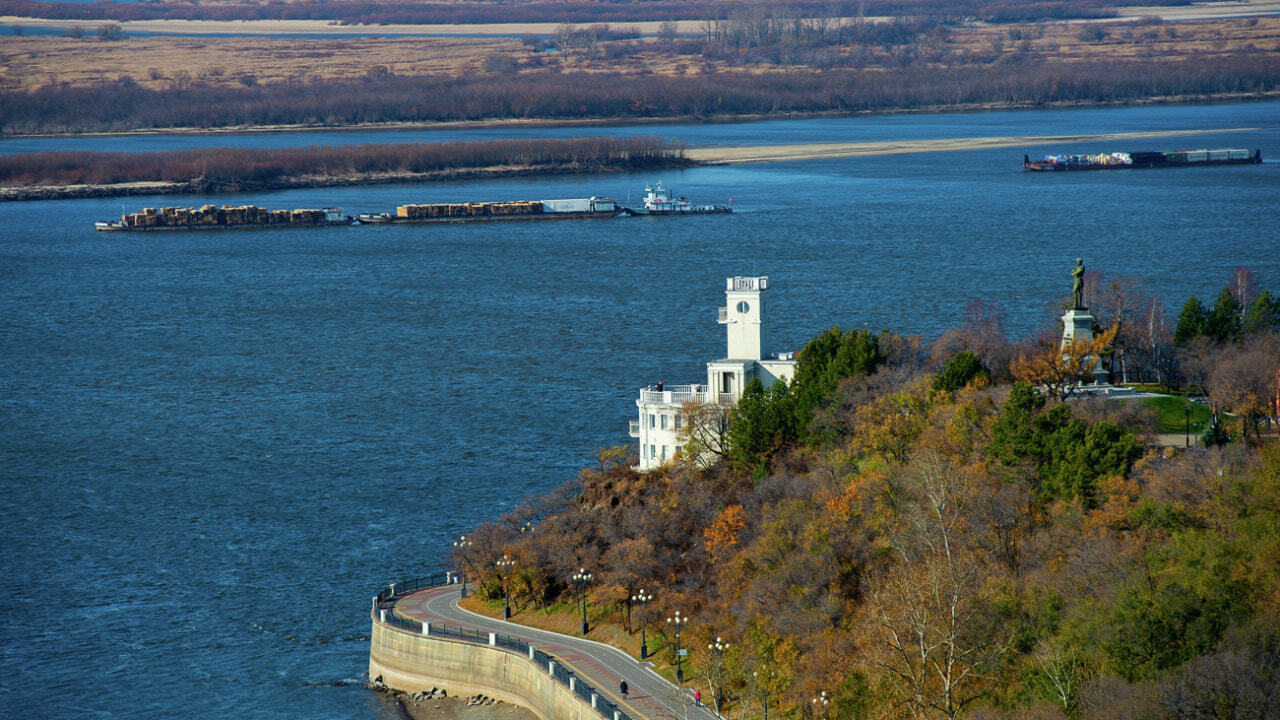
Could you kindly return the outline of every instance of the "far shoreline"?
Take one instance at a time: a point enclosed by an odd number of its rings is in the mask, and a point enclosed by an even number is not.
[[[1012,136],[842,143],[818,143],[779,145],[733,146],[686,149],[675,165],[686,167],[858,157],[1040,146],[1054,144],[1088,143],[1174,137],[1190,135],[1239,133],[1260,129],[1253,127],[1238,128],[1192,129],[1139,132],[1036,136]],[[0,188],[0,201],[49,200],[153,195],[209,194],[221,192],[246,192],[362,185],[400,184],[418,182],[546,176],[587,172],[620,172],[619,169],[564,166],[531,168],[515,167],[472,168],[441,172],[287,178],[260,186],[220,189],[195,187],[195,182],[140,182],[112,185],[34,186]]]
[[[563,175],[585,173],[622,173],[620,168],[566,165],[559,167],[504,167],[470,168],[422,173],[392,173],[289,177],[275,181],[230,187],[205,187],[196,179],[185,181],[144,181],[115,184],[98,184],[16,186],[0,187],[0,203],[11,202],[84,199],[93,198],[168,195],[209,195],[225,193],[272,192],[285,190],[452,181]],[[681,158],[674,158],[671,167],[690,167],[704,164]]]
[[[1215,105],[1233,103],[1274,101],[1280,99],[1280,90],[1200,96],[1185,96],[1138,98],[1101,102],[1069,101],[1046,103],[978,103],[959,105],[891,108],[851,111],[794,111],[773,113],[599,118],[501,118],[432,122],[407,122],[358,124],[254,125],[208,128],[185,127],[85,132],[0,134],[0,143],[7,139],[60,139],[169,136],[209,136],[263,134],[298,134],[312,132],[370,132],[414,130],[425,131],[472,130],[506,128],[547,128],[612,127],[634,125],[725,124],[867,116],[970,114],[974,113],[1153,106]]]
[[[25,26],[54,30],[113,22],[127,32],[197,36],[205,35],[278,36],[314,35],[319,34],[338,36],[443,36],[466,37],[517,36],[528,34],[550,36],[563,22],[470,23],[466,24],[341,24],[338,20],[312,19],[223,20],[154,19],[113,21],[108,19],[67,19],[0,15],[0,24]],[[1280,12],[1280,0],[1213,0],[1180,6],[1117,6],[1113,17],[1072,18],[1065,21],[1076,23],[1111,22],[1130,22],[1153,16],[1166,21],[1188,21],[1247,17]],[[649,35],[657,34],[664,19],[609,22],[605,24],[630,28]],[[704,20],[675,20],[677,32],[687,35],[700,34]],[[893,18],[885,16],[865,16],[864,21],[887,22]],[[566,23],[576,27],[596,24],[589,21]]]

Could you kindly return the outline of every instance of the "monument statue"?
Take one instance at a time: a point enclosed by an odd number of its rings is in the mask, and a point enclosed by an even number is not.
[[[1073,279],[1073,309],[1081,310],[1086,309],[1083,300],[1083,285],[1084,267],[1081,258],[1077,258],[1076,265],[1071,272]]]

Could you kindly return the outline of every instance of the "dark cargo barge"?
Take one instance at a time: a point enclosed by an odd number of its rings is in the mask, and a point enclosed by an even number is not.
[[[1218,149],[1212,150],[1200,149],[1162,152],[1151,151],[1104,153],[1093,155],[1047,155],[1033,162],[1028,155],[1024,154],[1023,169],[1030,171],[1047,172],[1058,171],[1140,169],[1248,164],[1261,164],[1261,150],[1233,149]]]

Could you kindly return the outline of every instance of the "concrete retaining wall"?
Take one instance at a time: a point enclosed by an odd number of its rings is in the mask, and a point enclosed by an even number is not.
[[[452,641],[412,633],[387,626],[375,620],[372,625],[369,677],[375,680],[380,677],[386,686],[409,693],[441,688],[456,696],[481,694],[529,709],[543,720],[601,720],[601,715],[569,689],[554,680],[546,668],[525,657],[492,647]]]

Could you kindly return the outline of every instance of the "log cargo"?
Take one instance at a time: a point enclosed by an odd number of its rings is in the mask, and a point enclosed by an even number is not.
[[[204,205],[198,208],[173,207],[157,208],[144,208],[141,212],[123,214],[120,220],[94,223],[98,231],[147,231],[197,229],[245,228],[270,226],[293,227],[308,227],[352,224],[353,218],[343,214],[341,208],[277,210],[270,210],[253,205],[231,206]]]

